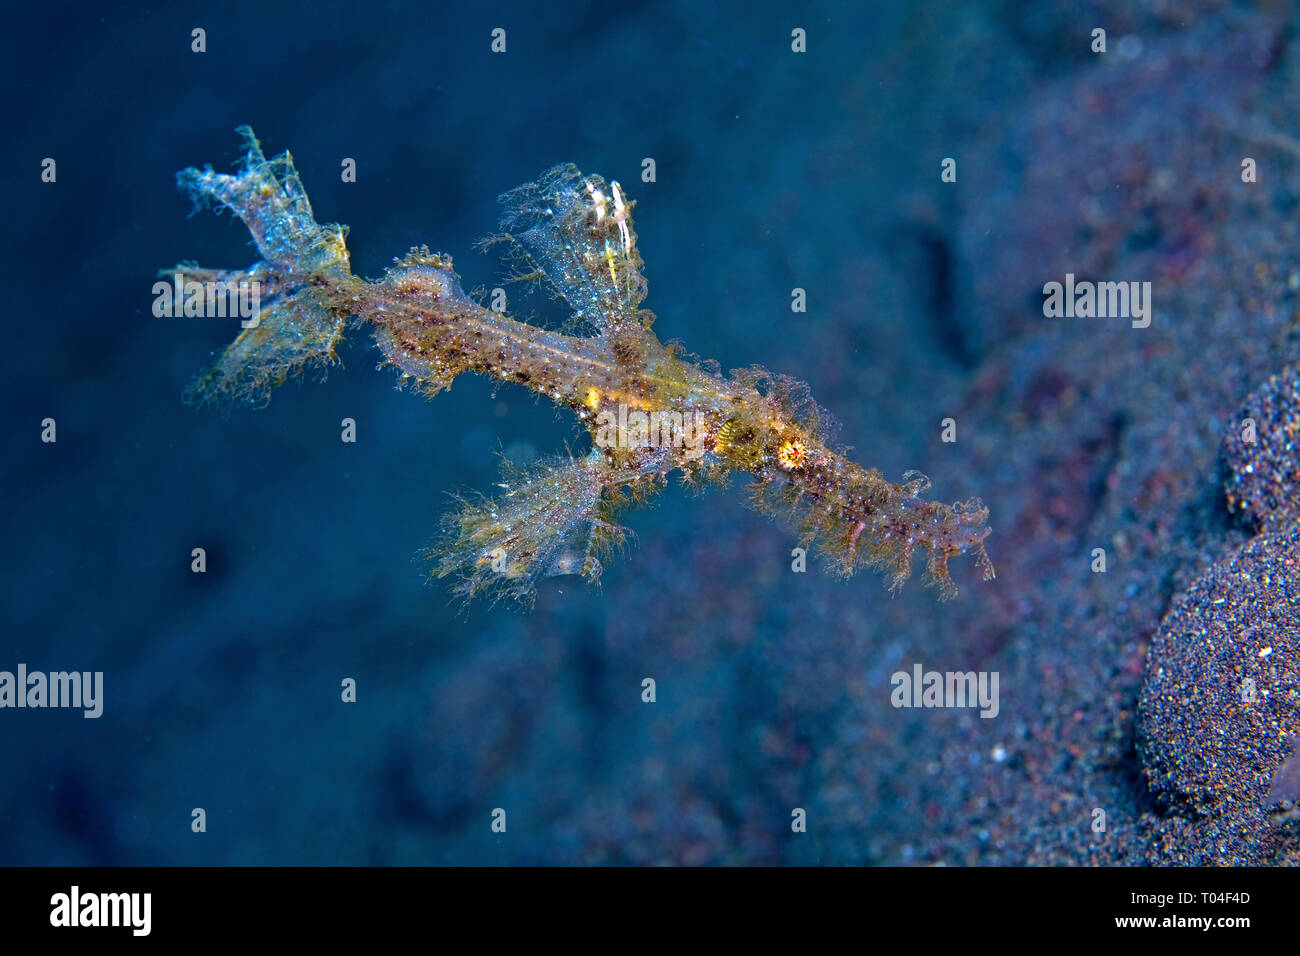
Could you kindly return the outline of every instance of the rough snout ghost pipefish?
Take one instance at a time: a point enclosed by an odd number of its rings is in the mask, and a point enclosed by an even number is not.
[[[926,580],[946,599],[957,593],[946,563],[952,556],[973,552],[986,581],[995,576],[985,548],[987,510],[977,497],[951,506],[921,498],[929,479],[909,471],[898,485],[848,459],[830,443],[834,422],[800,381],[753,366],[723,375],[717,363],[694,361],[678,345],[661,343],[651,330],[654,314],[640,307],[648,292],[631,216],[633,203],[618,184],[561,164],[501,197],[505,209],[498,232],[481,246],[503,248],[518,280],[545,284],[571,313],[564,332],[522,323],[479,304],[462,291],[450,257],[416,247],[374,281],[352,275],[343,226],[318,224],[288,152],[268,161],[251,129],[244,127],[243,167],[232,174],[189,168],[177,173],[178,186],[201,204],[230,209],[249,228],[262,259],[245,270],[211,270],[186,262],[159,275],[178,275],[186,290],[254,287],[259,293],[260,312],[188,391],[194,402],[266,405],[273,387],[310,369],[333,365],[346,326],[369,324],[384,361],[407,387],[433,397],[466,371],[525,386],[574,412],[593,438],[589,454],[557,457],[522,470],[506,466],[501,496],[461,501],[447,518],[444,538],[429,551],[435,577],[457,575],[456,593],[508,595],[530,604],[542,577],[575,573],[595,583],[604,557],[630,534],[615,522],[619,509],[648,500],[676,472],[692,487],[723,480],[734,470],[750,474],[750,501],[762,512],[791,519],[805,545],[818,548],[833,568],[846,577],[865,565],[884,570],[894,591],[908,578],[915,550],[926,555]]]

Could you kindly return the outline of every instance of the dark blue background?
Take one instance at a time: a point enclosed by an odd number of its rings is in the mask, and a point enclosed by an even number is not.
[[[1059,756],[1070,713],[1087,712],[1082,744],[1119,755],[1098,786],[1126,820],[1144,811],[1130,743],[1101,731],[1134,695],[1144,640],[1168,597],[1167,567],[1143,570],[1144,626],[1099,641],[1091,624],[1068,646],[1058,618],[1122,601],[1130,579],[1088,580],[1077,557],[1114,532],[1115,510],[1020,521],[1015,505],[1065,471],[1063,500],[1082,501],[1121,451],[1093,445],[1092,423],[1142,399],[1105,400],[1076,435],[1060,417],[1026,433],[1066,386],[1022,371],[1056,350],[1004,317],[1015,310],[1033,324],[1044,270],[1027,270],[999,303],[976,300],[970,282],[980,250],[1073,235],[1069,224],[1039,233],[962,232],[965,211],[1018,200],[1026,151],[1007,119],[1091,67],[1084,38],[1099,9],[999,4],[679,3],[30,5],[16,12],[5,58],[6,327],[0,362],[5,588],[0,668],[104,670],[105,716],[95,721],[64,711],[0,711],[0,863],[999,862],[1076,854],[1073,822],[1006,820],[1009,805],[983,802],[994,744],[1026,742],[1006,791],[1080,789]],[[266,410],[222,415],[182,404],[183,387],[234,334],[228,320],[155,318],[150,311],[154,272],[187,258],[212,267],[248,266],[256,255],[236,220],[191,212],[173,177],[186,165],[232,168],[245,122],[271,154],[290,148],[319,220],[347,223],[354,271],[371,277],[415,244],[452,254],[467,289],[497,285],[500,265],[473,247],[496,223],[498,194],[562,160],[622,182],[633,199],[657,333],[731,369],[758,363],[809,381],[859,459],[894,478],[921,467],[947,502],[983,493],[993,509],[990,549],[1003,577],[983,586],[969,561],[953,564],[962,595],[942,606],[915,580],[893,601],[878,578],[790,573],[791,533],[744,508],[736,487],[695,497],[675,488],[627,519],[640,545],[608,566],[601,591],[570,578],[546,583],[532,613],[477,605],[460,617],[443,583],[426,586],[415,553],[433,539],[450,490],[492,491],[497,450],[523,462],[577,440],[573,423],[519,389],[464,378],[432,403],[394,390],[365,334],[354,334],[327,381],[280,389]],[[1004,723],[891,711],[887,674],[916,660],[935,667],[1066,674],[1066,703],[1006,702]],[[1111,12],[1117,30],[1146,28],[1146,43],[1179,42],[1189,26]],[[984,191],[940,185],[939,160],[951,154]],[[1019,539],[1036,538],[1076,576],[1036,579],[1045,559]],[[937,422],[957,413],[968,442],[942,445]],[[511,308],[545,322],[557,309],[539,295]],[[1000,462],[1033,440],[1035,474]],[[794,806],[810,809],[810,833],[788,832]],[[58,444],[39,443],[42,418],[58,420]],[[358,703],[339,703],[342,678],[358,680]],[[207,574],[189,572],[191,548],[207,549]],[[358,421],[358,443],[339,442],[341,418]],[[808,313],[789,311],[792,287],[808,290]],[[489,832],[492,808],[508,810],[508,833]],[[656,678],[659,703],[641,704],[640,681]],[[507,29],[508,53],[490,53],[490,30]],[[808,30],[808,54],[790,52],[794,26]],[[1071,330],[1094,357],[1116,348]],[[207,809],[207,833],[190,832],[191,808]],[[39,182],[45,156],[57,159],[57,184]],[[342,158],[357,159],[357,183],[339,181]],[[194,26],[207,29],[207,53],[189,51]],[[1206,489],[1213,441],[1193,471]],[[639,181],[645,156],[657,160],[658,182]],[[1062,156],[1092,140],[1060,137]]]

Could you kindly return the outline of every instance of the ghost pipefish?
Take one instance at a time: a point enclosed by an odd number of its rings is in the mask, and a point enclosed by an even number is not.
[[[603,558],[630,534],[615,522],[620,509],[648,500],[676,472],[691,486],[724,479],[734,470],[751,474],[750,501],[760,511],[791,520],[805,545],[818,548],[833,569],[847,577],[865,565],[884,571],[894,592],[909,577],[914,551],[926,556],[926,580],[944,600],[957,593],[946,563],[954,555],[973,553],[986,581],[995,576],[985,548],[987,510],[976,497],[950,506],[920,497],[930,482],[915,471],[896,484],[848,459],[830,443],[834,422],[800,381],[753,366],[723,375],[717,363],[697,361],[650,331],[655,316],[640,306],[647,293],[628,197],[618,184],[562,164],[504,195],[500,231],[480,245],[503,248],[517,279],[545,284],[572,315],[563,332],[524,323],[480,305],[462,290],[450,257],[416,247],[374,281],[352,275],[343,226],[318,224],[288,152],[268,161],[251,129],[243,126],[244,163],[233,175],[188,167],[176,175],[178,184],[196,203],[230,209],[249,229],[262,259],[246,270],[210,270],[187,262],[159,274],[191,284],[259,289],[259,313],[186,393],[194,403],[266,405],[273,388],[307,370],[330,367],[348,324],[370,325],[384,365],[395,369],[403,386],[432,397],[467,371],[522,385],[572,411],[593,438],[589,454],[553,458],[523,470],[505,465],[504,493],[494,498],[458,499],[439,544],[428,550],[434,577],[457,576],[456,592],[467,598],[486,592],[531,603],[540,578],[574,573],[596,583]]]

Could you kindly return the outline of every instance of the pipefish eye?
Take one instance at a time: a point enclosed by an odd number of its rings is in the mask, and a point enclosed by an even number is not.
[[[807,460],[808,454],[806,443],[800,439],[788,439],[779,446],[777,453],[778,462],[782,468],[788,471],[803,467]]]

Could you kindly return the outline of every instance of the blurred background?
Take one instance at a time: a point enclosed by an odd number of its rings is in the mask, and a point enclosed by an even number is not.
[[[1288,4],[1199,2],[571,3],[347,4],[49,4],[13,11],[3,59],[9,116],[3,154],[9,343],[0,353],[5,518],[0,669],[104,671],[104,716],[57,710],[0,710],[0,864],[1087,863],[1295,861],[1296,847],[1223,810],[1200,821],[1154,798],[1143,774],[1136,706],[1150,645],[1177,594],[1251,535],[1223,507],[1218,446],[1246,396],[1300,353],[1294,235],[1300,180],[1293,123],[1298,61]],[[190,164],[228,171],[240,160],[239,124],[254,127],[268,155],[290,148],[318,219],[349,224],[353,271],[372,277],[415,244],[452,254],[466,289],[499,285],[503,265],[474,247],[497,223],[497,195],[563,160],[622,183],[632,198],[658,334],[730,369],[758,363],[809,382],[857,460],[893,479],[920,468],[944,501],[983,496],[998,579],[984,584],[970,559],[951,565],[961,594],[943,605],[915,578],[892,599],[880,577],[791,572],[792,533],[744,507],[743,481],[696,496],[675,487],[625,518],[639,542],[592,590],[574,577],[544,582],[533,611],[479,604],[462,613],[413,556],[434,539],[451,491],[494,491],[498,451],[523,464],[578,440],[575,423],[520,389],[465,377],[433,402],[396,391],[366,333],[352,334],[328,380],[281,388],[265,410],[221,414],[184,405],[183,388],[236,333],[233,320],[153,317],[154,273],[181,260],[243,268],[257,255],[234,218],[191,213],[173,175]],[[1154,283],[1154,324],[1043,318],[1042,285],[1066,275]],[[927,669],[1000,672],[1001,714],[892,708],[889,675],[918,661]],[[540,294],[510,302],[518,317],[554,322],[557,306]],[[1242,184],[1241,157],[1256,157],[1261,181]],[[342,418],[356,419],[358,442],[339,442]],[[207,573],[190,572],[192,548],[207,549]],[[340,703],[340,681],[357,680],[357,703]],[[807,290],[807,313],[790,312],[792,288]],[[44,418],[57,420],[57,444],[39,441]],[[957,182],[939,181],[944,157],[957,159]],[[791,833],[793,808],[807,810],[808,832]],[[1095,547],[1108,551],[1106,574],[1089,569]],[[43,158],[57,160],[57,182],[40,181]],[[957,420],[958,442],[939,441],[946,417]],[[644,677],[657,681],[657,703],[640,701]],[[190,831],[194,807],[206,809],[207,833]],[[340,181],[343,158],[356,159],[356,183]],[[489,828],[496,807],[508,811],[507,833]],[[206,30],[206,53],[191,52],[192,29]],[[807,53],[791,52],[793,29],[806,30]],[[1096,27],[1107,30],[1107,52],[1090,51]],[[643,158],[656,160],[657,181],[641,182]]]

